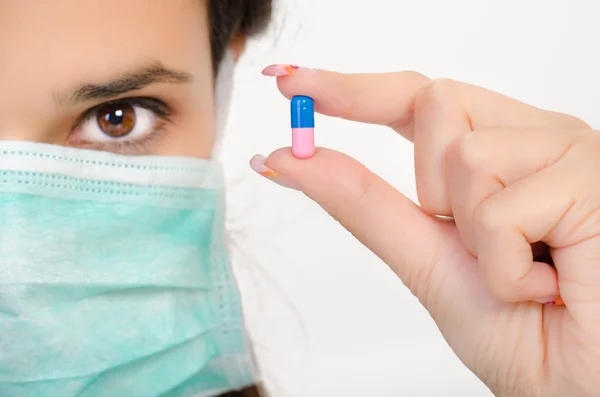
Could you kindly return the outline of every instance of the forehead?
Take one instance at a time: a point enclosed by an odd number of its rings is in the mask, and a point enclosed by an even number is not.
[[[210,50],[205,5],[201,0],[0,0],[0,89],[19,81],[24,89],[33,84],[38,90],[54,86],[59,82],[77,83],[103,79],[112,70],[120,71],[138,65],[142,62],[160,61],[170,67],[187,70],[191,68],[203,69],[210,64]]]

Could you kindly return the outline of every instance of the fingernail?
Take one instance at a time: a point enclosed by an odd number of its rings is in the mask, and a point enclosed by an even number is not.
[[[540,299],[536,299],[535,301],[542,304],[550,306],[563,306],[564,302],[560,296],[557,297]]]
[[[253,171],[274,182],[284,187],[299,190],[295,182],[287,178],[283,177],[276,172],[269,168],[265,164],[266,158],[261,155],[256,155],[251,159],[249,164]]]
[[[263,69],[262,72],[263,75],[272,77],[289,76],[294,75],[303,70],[311,70],[306,68],[301,68],[297,65],[285,64],[273,64],[275,65],[270,65]]]

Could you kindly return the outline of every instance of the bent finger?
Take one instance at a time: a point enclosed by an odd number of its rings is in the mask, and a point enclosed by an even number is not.
[[[570,180],[556,171],[555,165],[514,183],[490,197],[478,207],[475,217],[475,230],[476,248],[483,280],[490,294],[500,301],[513,302],[529,300],[548,301],[559,296],[559,292],[556,272],[554,268],[544,263],[534,261],[531,244],[546,241],[547,237],[573,205],[576,186],[570,186]]]
[[[451,188],[448,184],[445,171],[447,151],[451,143],[460,136],[483,130],[537,129],[554,130],[579,130],[589,128],[585,123],[574,117],[533,107],[490,90],[450,80],[444,79],[431,82],[421,92],[416,100],[415,111],[415,171],[419,201],[426,211],[433,214],[452,216],[453,212],[449,194]]]
[[[463,242],[472,254],[476,256],[474,215],[476,210],[486,199],[519,180],[553,164],[569,149],[575,135],[568,132],[538,129],[534,130],[506,130],[481,131],[473,134],[461,135],[451,143],[448,149],[446,168],[446,178],[448,185],[448,192],[455,221]]]

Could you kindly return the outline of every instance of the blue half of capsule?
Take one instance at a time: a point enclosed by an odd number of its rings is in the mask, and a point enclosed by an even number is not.
[[[312,98],[305,96],[294,96],[291,101],[291,128],[314,128],[314,102]]]

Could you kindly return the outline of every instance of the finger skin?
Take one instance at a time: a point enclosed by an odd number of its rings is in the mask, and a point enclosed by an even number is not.
[[[448,186],[448,193],[454,217],[458,230],[465,245],[473,255],[478,256],[475,248],[474,215],[478,207],[488,198],[517,181],[551,165],[560,159],[570,147],[576,134],[562,131],[538,129],[500,129],[460,135],[449,145],[446,160],[446,179]]]
[[[577,187],[570,175],[561,172],[560,167],[554,165],[515,182],[490,197],[479,205],[474,216],[476,249],[483,281],[489,293],[498,300],[506,302],[515,302],[527,300],[536,300],[560,295],[556,272],[552,267],[544,263],[534,262],[530,244],[541,241],[555,244],[550,235],[572,208],[577,199]]]
[[[325,115],[361,122],[390,126],[403,136],[415,143],[415,169],[419,202],[426,212],[438,215],[453,216],[445,175],[445,157],[448,146],[457,136],[479,130],[518,128],[535,128],[576,130],[590,128],[587,124],[577,118],[559,113],[539,109],[489,90],[447,79],[431,80],[419,73],[404,72],[366,74],[348,74],[304,68],[299,68],[291,75],[277,77],[277,85],[283,95],[289,98],[295,95],[309,95],[315,100],[315,110]]]
[[[419,94],[416,100],[414,121],[415,171],[419,201],[427,213],[449,216],[454,215],[449,193],[450,187],[446,178],[445,166],[448,147],[458,136],[475,133],[481,130],[506,129],[517,128],[521,129],[536,128],[549,130],[562,129],[580,129],[589,128],[586,124],[573,117],[536,108],[486,89],[446,79],[431,81]]]
[[[266,165],[281,174],[294,180],[300,190],[319,204],[359,240],[392,268],[409,288],[418,296],[419,283],[427,278],[422,276],[428,273],[437,261],[438,251],[436,247],[443,240],[441,224],[426,214],[415,204],[386,182],[357,161],[346,155],[330,150],[319,148],[311,159],[299,161],[294,158],[289,148],[284,148],[276,151],[268,157]]]
[[[371,74],[346,74],[328,71],[300,68],[296,75],[277,77],[277,85],[282,94],[289,99],[296,95],[303,95],[310,96],[315,101],[315,111],[328,116],[338,117],[353,121],[390,126],[394,128],[406,138],[412,141],[413,137],[413,115],[416,97],[420,90],[430,82],[428,78],[416,72],[402,72]]]

